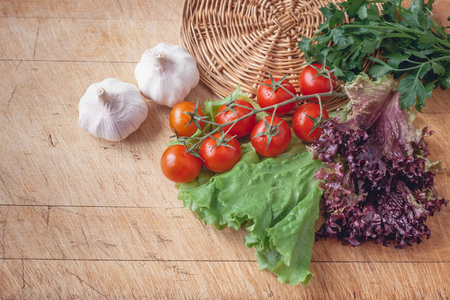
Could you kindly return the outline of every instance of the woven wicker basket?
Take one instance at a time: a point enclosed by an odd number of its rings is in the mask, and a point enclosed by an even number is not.
[[[281,77],[287,74],[287,79],[298,89],[298,75],[304,67],[304,57],[296,44],[302,35],[311,38],[317,28],[324,20],[319,8],[327,5],[328,1],[339,2],[339,0],[185,0],[182,13],[180,35],[181,44],[197,59],[202,82],[206,84],[214,93],[221,97],[226,97],[234,91],[237,85],[241,86],[243,91],[250,93],[251,98],[255,95],[258,87],[268,76],[269,71],[275,77]],[[347,98],[329,98],[324,101],[324,106],[329,110],[335,109],[346,102]],[[367,69],[371,61],[366,61]]]

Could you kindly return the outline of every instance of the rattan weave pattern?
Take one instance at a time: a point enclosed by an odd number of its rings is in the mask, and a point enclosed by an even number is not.
[[[311,37],[324,18],[318,8],[327,5],[329,0],[185,0],[180,25],[180,42],[197,60],[202,81],[216,94],[223,98],[229,95],[235,90],[236,85],[240,85],[243,91],[250,93],[252,97],[256,94],[257,88],[268,76],[269,71],[276,77],[281,77],[287,74],[287,79],[298,89],[298,75],[304,67],[304,56],[298,48],[297,43],[301,36]],[[326,99],[325,108],[332,109],[346,101],[342,98]]]

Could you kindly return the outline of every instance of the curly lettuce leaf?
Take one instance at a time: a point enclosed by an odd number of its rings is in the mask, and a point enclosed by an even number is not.
[[[178,198],[183,201],[184,206],[194,211],[205,224],[213,225],[216,229],[233,228],[237,230],[244,224],[247,234],[243,243],[249,248],[255,247],[260,269],[268,269],[278,276],[280,282],[296,285],[301,283],[306,286],[313,275],[310,269],[310,265],[314,239],[315,229],[314,225],[319,215],[319,203],[322,192],[317,187],[319,182],[314,181],[314,173],[321,167],[322,163],[312,159],[310,154],[303,145],[293,145],[283,154],[275,158],[261,158],[250,144],[244,144],[242,148],[244,154],[240,162],[230,171],[214,175],[202,173],[196,181],[186,184],[179,185]]]
[[[400,249],[417,243],[421,243],[424,237],[429,238],[431,233],[426,224],[427,217],[431,216],[447,202],[437,194],[434,188],[435,171],[439,168],[440,163],[431,163],[428,159],[429,151],[424,138],[432,133],[426,128],[420,131],[413,126],[410,112],[401,109],[399,102],[399,93],[396,89],[397,85],[393,79],[387,77],[372,82],[367,75],[359,75],[353,83],[347,85],[345,89],[350,99],[350,110],[347,120],[343,123],[338,117],[329,121],[324,125],[323,134],[312,146],[313,157],[327,164],[314,175],[316,179],[326,180],[318,186],[324,190],[323,203],[326,221],[316,234],[317,238],[337,237],[345,244],[358,246],[369,240],[388,246],[393,242]]]
[[[351,106],[350,121],[346,122],[346,126],[355,130],[360,128],[370,133],[370,145],[365,146],[371,151],[380,151],[380,155],[383,155],[390,159],[397,157],[401,158],[413,154],[414,150],[411,143],[419,143],[421,136],[421,132],[412,124],[410,111],[401,109],[399,103],[400,94],[397,90],[398,85],[397,81],[387,76],[380,78],[376,81],[372,81],[367,74],[361,74],[354,81],[346,86],[345,90],[348,96],[351,100],[350,104]]]

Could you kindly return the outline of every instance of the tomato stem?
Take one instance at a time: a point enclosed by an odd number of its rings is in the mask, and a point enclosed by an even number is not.
[[[209,132],[203,132],[204,135],[199,137],[191,137],[187,138],[183,137],[177,137],[185,146],[188,152],[192,154],[196,154],[195,149],[199,147],[203,141],[217,132],[222,131],[221,136],[219,139],[213,137],[217,143],[214,147],[221,145],[228,146],[227,143],[233,137],[226,139],[226,136],[234,125],[240,121],[252,115],[269,110],[273,110],[272,116],[270,124],[266,123],[266,131],[261,134],[267,135],[268,139],[267,147],[269,145],[272,137],[278,134],[277,126],[273,126],[273,120],[277,109],[282,106],[294,102],[299,102],[308,99],[315,98],[319,99],[320,112],[317,118],[308,117],[314,122],[313,130],[321,125],[327,119],[323,119],[323,108],[321,98],[326,97],[341,97],[346,96],[345,94],[333,91],[332,81],[329,70],[324,69],[325,72],[330,81],[331,92],[310,95],[298,96],[293,93],[281,84],[282,80],[278,82],[273,80],[272,83],[276,83],[278,88],[282,88],[292,96],[291,99],[266,107],[257,109],[237,104],[235,99],[230,100],[227,105],[227,110],[221,111],[233,111],[235,106],[237,106],[252,110],[249,113],[226,123],[220,124],[212,121],[206,120],[206,116],[201,116],[197,114],[198,104],[198,100],[194,112],[184,112],[192,118],[188,124],[194,122],[201,131],[200,125],[197,123],[200,121],[216,126]],[[191,147],[187,147],[186,141],[189,139],[197,140]],[[221,130],[230,125],[225,133]],[[270,74],[271,78],[273,79],[272,75]]]
[[[323,108],[320,95],[319,97],[318,95],[319,108],[320,108],[319,114],[316,118],[310,117],[312,116],[306,114],[306,118],[307,116],[313,123],[313,125],[309,133],[310,134],[317,128],[321,128],[324,122],[328,120],[329,119],[324,119],[323,114]]]
[[[278,81],[277,82],[269,71],[269,75],[271,82],[271,84],[267,84],[263,83],[262,85],[264,85],[270,87],[272,90],[272,94],[274,94],[277,89],[280,88],[280,87],[286,89],[283,87],[287,84],[282,84],[282,83],[285,79],[287,76],[287,74],[284,76]]]

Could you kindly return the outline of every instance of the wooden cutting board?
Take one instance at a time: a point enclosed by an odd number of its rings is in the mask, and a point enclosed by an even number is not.
[[[122,142],[110,142],[92,137],[78,126],[78,101],[90,84],[111,77],[135,84],[134,68],[144,51],[162,41],[177,44],[182,1],[130,0],[108,1],[104,0],[54,1],[37,0],[33,1],[0,1],[0,187],[0,299],[78,298],[83,299],[107,298],[192,299],[286,299],[290,298],[337,299],[447,299],[450,295],[450,208],[446,207],[427,221],[432,233],[430,240],[402,251],[370,243],[356,248],[341,245],[337,240],[318,241],[315,245],[312,260],[312,270],[315,274],[308,287],[283,285],[270,272],[258,269],[254,253],[243,245],[244,231],[227,230],[219,231],[204,225],[177,200],[177,192],[173,184],[164,178],[159,167],[159,160],[171,134],[168,123],[169,108],[159,106],[148,100],[149,116],[138,131]],[[417,127],[430,126],[437,133],[428,139],[432,160],[441,159],[447,169],[436,177],[437,189],[442,196],[450,199],[450,105],[450,91],[436,90],[424,114],[418,115],[416,122]],[[219,99],[201,84],[188,95],[188,101]],[[450,14],[450,1],[436,1],[434,12],[438,20],[445,20]]]

